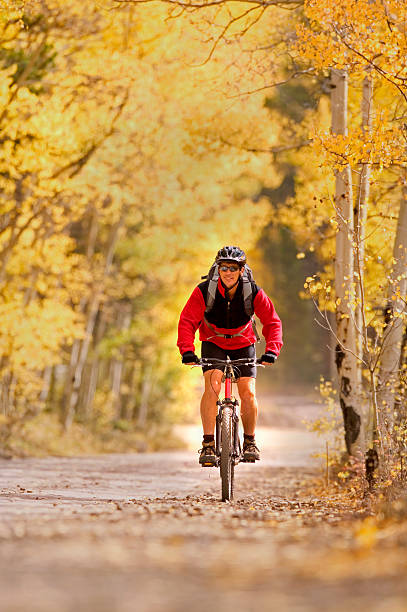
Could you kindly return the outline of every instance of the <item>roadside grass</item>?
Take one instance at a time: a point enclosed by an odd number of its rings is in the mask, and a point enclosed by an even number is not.
[[[74,421],[69,431],[65,431],[55,414],[48,412],[43,412],[31,418],[23,424],[19,424],[18,429],[8,427],[5,423],[0,424],[0,456],[7,458],[15,457],[76,456],[109,453],[149,452],[175,450],[184,449],[185,445],[180,437],[173,432],[170,425],[152,424],[142,430],[129,422],[122,422],[114,423],[104,427],[91,427]]]

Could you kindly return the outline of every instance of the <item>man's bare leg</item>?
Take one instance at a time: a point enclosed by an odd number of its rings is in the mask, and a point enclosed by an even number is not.
[[[260,455],[259,450],[255,442],[255,432],[257,420],[258,409],[255,391],[255,379],[250,377],[241,377],[238,382],[238,388],[241,401],[241,415],[244,431],[244,435],[243,452],[245,461],[254,461],[260,459]]]
[[[238,381],[238,389],[241,402],[241,416],[243,425],[244,433],[248,435],[254,435],[257,421],[258,407],[255,391],[255,378],[249,377],[241,377]]]
[[[217,402],[221,387],[221,382],[223,373],[219,370],[211,370],[204,373],[205,389],[201,401],[200,409],[204,435],[214,435],[217,412]]]

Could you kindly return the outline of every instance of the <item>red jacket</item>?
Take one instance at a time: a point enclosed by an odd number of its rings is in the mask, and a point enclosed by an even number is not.
[[[249,316],[245,313],[242,292],[242,283],[240,283],[232,300],[228,301],[225,295],[225,290],[219,279],[214,306],[206,318],[210,324],[210,328],[204,321],[206,303],[206,297],[209,281],[205,281],[195,288],[182,311],[180,317],[178,329],[178,346],[181,354],[190,351],[195,351],[194,343],[196,330],[199,329],[199,337],[201,341],[209,341],[224,349],[239,349],[255,343],[256,337],[251,325]],[[254,312],[263,325],[262,333],[266,341],[266,351],[271,351],[278,355],[283,344],[282,339],[282,328],[281,321],[276,312],[272,302],[263,290],[253,283],[253,302]],[[216,335],[215,332],[225,335],[242,334],[231,338]]]

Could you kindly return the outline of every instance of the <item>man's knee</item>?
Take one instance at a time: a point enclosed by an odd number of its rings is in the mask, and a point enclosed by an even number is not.
[[[212,387],[206,387],[203,394],[204,397],[209,399],[212,400],[212,399],[217,400],[219,396],[220,392],[220,385],[218,389],[217,385]]]
[[[212,370],[204,373],[205,387],[204,394],[207,394],[209,396],[215,395],[217,399],[219,395],[221,388],[222,373],[215,370]]]
[[[251,378],[245,379],[240,379],[238,387],[241,400],[247,402],[254,402],[256,398],[255,391],[255,379]]]
[[[254,392],[252,390],[248,389],[243,392],[240,393],[240,398],[242,402],[249,403],[254,403],[256,400],[256,396]]]

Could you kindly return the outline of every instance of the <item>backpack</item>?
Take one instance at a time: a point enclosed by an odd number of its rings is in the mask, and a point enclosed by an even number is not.
[[[260,340],[256,327],[254,318],[253,295],[253,288],[254,280],[251,268],[246,264],[244,264],[242,279],[243,283],[243,292],[244,308],[247,315],[251,320],[254,332],[258,341]],[[218,263],[214,262],[211,267],[207,275],[200,277],[203,279],[209,279],[206,303],[205,314],[209,313],[212,309],[214,304],[219,277]]]

